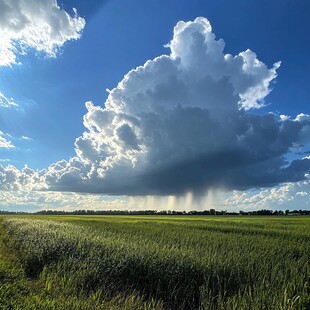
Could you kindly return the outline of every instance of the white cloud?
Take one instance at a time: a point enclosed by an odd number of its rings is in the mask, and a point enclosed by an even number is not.
[[[57,190],[84,191],[120,194],[183,194],[189,191],[204,190],[211,187],[243,188],[269,185],[287,180],[304,178],[303,168],[297,172],[281,170],[285,163],[284,155],[298,138],[299,133],[306,124],[300,120],[278,119],[273,114],[259,115],[253,114],[248,111],[262,106],[265,97],[270,91],[270,83],[275,79],[279,61],[271,69],[259,60],[254,52],[247,50],[235,56],[224,53],[224,40],[216,40],[208,19],[198,18],[192,22],[179,22],[174,29],[174,35],[169,45],[172,54],[158,57],[130,71],[116,87],[110,91],[104,107],[96,106],[89,102],[85,104],[88,111],[84,118],[85,132],[75,142],[76,157],[56,164],[48,168],[46,181],[50,188]],[[299,164],[307,169],[307,160]]]
[[[173,196],[175,195],[163,196],[152,195],[131,197],[125,196],[111,196],[91,194],[82,194],[71,192],[34,191],[24,190],[6,191],[4,190],[0,191],[0,210],[32,211],[47,210],[63,210],[67,211],[82,210],[174,210],[178,211],[203,210],[208,210],[212,208],[219,210],[233,211],[237,212],[241,210],[250,211],[265,209],[274,210],[282,210],[309,209],[310,203],[308,197],[310,194],[310,184],[308,180],[301,182],[283,184],[274,188],[265,188],[253,191],[240,191],[226,192],[219,190],[215,191],[211,190],[201,197],[194,197],[190,192],[183,196]]]
[[[18,191],[0,191],[0,209],[2,210],[6,209],[11,210],[13,209],[21,211],[26,209],[31,211],[48,210],[64,210],[68,211],[77,210],[114,210],[116,209],[123,210],[127,209],[128,202],[126,197],[113,198],[100,195],[89,195],[73,193],[50,192],[46,191],[42,192],[34,191],[16,190]]]
[[[287,209],[293,210],[294,209],[309,209],[310,205],[309,201],[307,197],[310,193],[310,181],[308,180],[298,182],[294,183],[286,183],[276,187],[272,188],[264,188],[259,190],[242,192],[240,191],[233,191],[230,197],[224,200],[222,204],[226,207],[233,210],[241,210],[278,209],[284,210]]]
[[[45,170],[37,171],[39,170],[34,170],[25,165],[23,169],[19,170],[11,164],[6,167],[0,166],[0,190],[14,190],[12,191],[24,190],[28,191],[31,190],[42,190],[46,189],[45,179],[44,178]]]
[[[284,115],[280,115],[280,119],[283,121],[285,121],[291,118],[289,117],[291,116]]]
[[[82,30],[85,25],[85,20],[77,15],[77,11],[74,9],[73,17],[59,7],[56,0],[13,0],[0,0],[0,66],[9,66],[18,63],[18,56],[27,54],[27,49],[33,49],[39,52],[43,52],[50,57],[55,57],[59,49],[69,40],[74,40],[79,38]]]
[[[11,137],[10,135],[1,131],[0,132],[0,150],[1,148],[6,149],[11,149],[15,148],[15,147],[11,141],[6,138],[7,137]]]
[[[11,149],[11,148],[15,148],[15,147],[12,143],[12,142],[7,140],[3,137],[0,136],[0,148]]]
[[[310,115],[302,113],[301,113],[297,115],[295,119],[296,121],[301,122],[309,122],[310,120]]]
[[[263,100],[270,92],[269,83],[276,78],[276,71],[280,66],[281,62],[275,63],[272,69],[268,69],[266,65],[257,59],[257,55],[249,49],[234,56],[230,54],[224,54],[224,50],[225,44],[223,39],[216,40],[209,21],[206,18],[200,17],[193,22],[187,22],[179,21],[174,30],[174,35],[173,39],[168,46],[171,48],[171,57],[174,59],[179,59],[182,67],[190,71],[195,71],[195,77],[204,77],[206,73],[216,81],[227,78],[232,85],[233,89],[233,94],[238,96],[240,106],[246,110],[261,107],[263,106]]]
[[[13,137],[9,133],[5,133],[1,131],[0,132],[0,150],[1,148],[8,149],[12,149],[16,148],[15,144],[16,142],[21,140],[28,141],[32,141],[33,139],[27,136],[23,136],[19,138]]]
[[[19,63],[19,56],[27,54],[28,49],[34,49],[35,51],[42,52],[49,57],[55,57],[60,48],[69,40],[75,40],[79,38],[85,25],[85,20],[77,15],[77,11],[74,9],[73,17],[59,7],[56,0],[42,0],[38,1],[34,0],[0,0],[0,66],[9,66]],[[5,168],[0,165],[0,188],[5,189],[36,188],[44,188],[46,187],[42,181],[41,183],[42,175],[26,167],[20,171],[11,165]],[[5,149],[11,149],[15,148],[14,144],[10,140],[11,136],[0,131],[0,148]],[[6,96],[0,91],[0,107],[7,108],[13,107],[18,108],[17,104],[13,99]],[[23,136],[22,139],[29,140],[29,137]]]
[[[17,103],[15,103],[13,98],[10,98],[6,97],[0,90],[0,107],[6,108],[10,108],[12,107],[16,108],[18,107]],[[1,58],[1,53],[0,56]]]
[[[296,195],[303,197],[308,196],[308,193],[304,191],[300,191],[302,192],[297,192]]]
[[[309,127],[310,121],[304,114],[294,119],[277,117],[273,114],[254,114],[253,109],[263,106],[266,95],[270,92],[270,84],[276,77],[277,63],[269,68],[259,60],[254,52],[247,50],[234,56],[224,53],[224,41],[216,38],[207,19],[198,18],[191,22],[179,22],[174,29],[173,40],[168,44],[172,53],[147,61],[144,65],[130,71],[116,87],[109,91],[109,95],[103,107],[86,102],[87,112],[84,118],[85,132],[75,142],[76,156],[68,160],[60,160],[41,172],[30,170],[23,173],[24,186],[20,182],[20,174],[10,166],[2,169],[2,174],[6,176],[0,184],[4,189],[41,188],[57,191],[68,191],[122,195],[164,195],[179,196],[191,192],[195,194],[216,188],[241,190],[275,185],[285,182],[294,182],[302,180],[310,169],[310,162],[307,158],[293,161],[289,166],[284,157],[293,145],[304,137],[303,130]]]

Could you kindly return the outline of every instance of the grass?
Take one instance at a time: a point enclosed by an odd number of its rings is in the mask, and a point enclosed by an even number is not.
[[[1,270],[10,276],[0,274],[0,280],[10,278],[9,282],[14,288],[1,294],[0,303],[16,300],[30,309],[60,309],[64,302],[67,309],[310,309],[310,217],[221,217],[113,216],[11,216],[2,218],[0,249],[6,247],[13,259],[1,255]],[[36,303],[48,304],[44,306],[31,307]],[[12,309],[19,309],[13,305]]]

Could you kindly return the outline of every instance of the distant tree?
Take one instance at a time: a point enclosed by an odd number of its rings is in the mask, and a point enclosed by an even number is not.
[[[210,209],[210,215],[215,215],[216,213],[215,209]]]

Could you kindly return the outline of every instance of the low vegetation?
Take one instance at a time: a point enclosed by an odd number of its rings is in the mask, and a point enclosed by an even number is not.
[[[306,217],[257,217],[253,218],[237,217],[216,217],[120,216],[7,216],[2,220],[1,241],[0,245],[15,258],[1,257],[0,282],[1,280],[0,303],[17,310],[19,305],[28,305],[32,309],[61,309],[64,304],[66,309],[310,309],[310,220]]]

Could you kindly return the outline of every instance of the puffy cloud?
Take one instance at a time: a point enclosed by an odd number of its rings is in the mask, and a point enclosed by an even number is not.
[[[63,190],[135,195],[153,194],[157,195],[183,194],[190,191],[198,192],[214,187],[223,187],[229,189],[244,189],[253,187],[270,186],[283,182],[301,180],[309,169],[309,160],[296,161],[290,164],[286,162],[285,156],[291,147],[301,138],[302,132],[309,124],[308,118],[299,116],[294,121],[287,118],[279,118],[273,114],[259,115],[249,111],[262,106],[266,95],[270,92],[270,84],[275,78],[280,62],[269,68],[256,58],[256,54],[249,50],[234,56],[224,53],[224,43],[222,39],[216,40],[208,20],[204,18],[198,18],[192,22],[179,22],[174,29],[174,37],[168,45],[171,51],[170,55],[162,55],[129,72],[115,89],[110,91],[104,107],[95,106],[89,101],[86,105],[88,111],[84,118],[84,124],[87,130],[76,141],[75,146],[77,156],[69,161],[49,167],[47,182],[50,188],[57,190]]]
[[[16,191],[0,191],[0,210],[8,210],[23,211],[27,210],[31,211],[48,210],[65,210],[67,211],[83,209],[94,210],[107,210],[118,209],[122,210],[127,209],[128,202],[122,197],[117,198],[113,197],[104,197],[101,195],[92,195],[86,194],[68,193],[41,191],[33,191],[20,190]]]
[[[6,149],[11,149],[15,148],[15,147],[11,141],[6,138],[8,137],[12,137],[8,134],[4,133],[1,131],[0,132],[0,150],[1,148]]]
[[[42,52],[49,57],[55,57],[59,49],[69,40],[74,40],[79,38],[85,25],[85,20],[77,15],[77,11],[74,8],[74,13],[72,17],[65,11],[59,7],[56,0],[17,0],[13,1],[7,0],[0,0],[0,66],[9,66],[18,62],[18,56],[27,54],[28,49],[33,49],[39,52]],[[40,189],[44,189],[46,186],[42,178],[42,174],[31,169],[26,166],[20,171],[10,164],[5,168],[0,165],[0,189],[13,190],[18,190],[22,188]],[[13,99],[6,96],[0,91],[0,107],[7,108],[13,107],[17,108],[18,106]],[[11,149],[15,148],[12,142],[8,139],[9,135],[0,132],[0,148],[5,149]],[[28,140],[29,138],[24,136],[22,139]]]
[[[46,188],[44,177],[45,170],[40,171],[36,171],[30,168],[26,164],[22,170],[18,170],[17,168],[12,165],[8,165],[7,167],[0,166],[0,190],[12,190],[16,191],[21,190],[34,190],[38,189],[41,190]]]
[[[174,59],[180,59],[181,66],[190,72],[194,72],[196,78],[203,78],[207,76],[211,77],[214,81],[219,81],[224,78],[227,78],[233,89],[233,94],[239,97],[239,105],[245,109],[260,108],[263,104],[263,98],[270,93],[269,83],[276,77],[276,70],[280,67],[280,62],[275,63],[272,69],[268,69],[266,65],[257,59],[256,54],[250,50],[245,51],[236,56],[223,53],[225,45],[223,39],[216,40],[209,22],[206,18],[200,17],[193,22],[187,22],[179,21],[174,30],[174,37],[168,46],[171,48],[171,57]],[[202,103],[205,108],[205,94],[203,94]]]
[[[310,206],[308,197],[310,194],[310,181],[308,177],[306,180],[293,183],[292,182],[283,184],[272,188],[264,188],[259,190],[243,192],[234,190],[230,197],[222,201],[222,208],[226,208],[234,210],[249,209],[247,210],[270,209],[288,209],[292,210],[297,209],[308,209]]]
[[[183,195],[189,192],[200,194],[211,188],[221,188],[235,190],[273,186],[285,182],[296,182],[304,179],[310,168],[309,158],[287,162],[286,156],[292,147],[306,139],[310,124],[309,115],[301,114],[294,119],[287,117],[279,117],[271,113],[258,115],[254,110],[263,106],[265,96],[269,94],[272,82],[275,78],[279,62],[269,68],[259,60],[254,52],[248,50],[235,56],[224,53],[224,43],[222,39],[217,40],[207,19],[198,18],[191,22],[179,22],[174,29],[174,36],[168,45],[172,53],[147,61],[144,65],[130,71],[117,86],[111,90],[103,108],[87,101],[86,106],[88,111],[84,117],[85,132],[75,142],[76,156],[68,160],[62,160],[52,165],[43,173],[32,172],[49,190],[113,194],[114,195]]]
[[[17,56],[26,54],[29,48],[45,53],[48,57],[55,57],[59,49],[66,41],[78,39],[82,30],[85,25],[85,20],[77,15],[75,8],[73,17],[59,7],[56,0],[43,0],[39,1],[33,0],[17,0],[13,1],[7,0],[0,0],[0,30],[1,34],[0,41],[0,66],[7,66],[17,63]]]
[[[8,149],[15,148],[15,147],[12,143],[12,142],[7,140],[7,139],[1,136],[0,137],[0,148]]]

